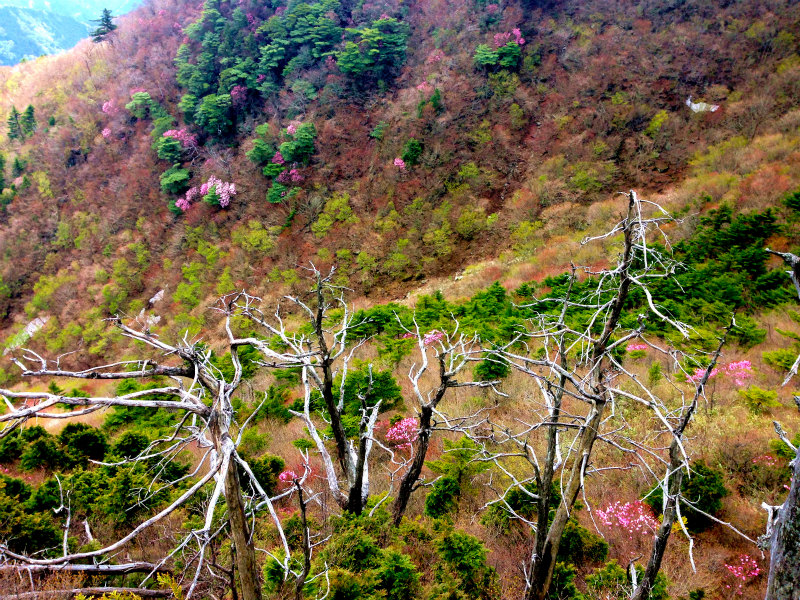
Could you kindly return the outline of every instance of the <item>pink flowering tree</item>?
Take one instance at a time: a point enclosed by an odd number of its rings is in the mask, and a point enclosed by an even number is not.
[[[170,137],[179,141],[184,149],[196,149],[198,145],[198,140],[197,135],[190,132],[185,128],[179,129],[171,129],[164,132],[162,137]]]
[[[653,535],[659,526],[659,522],[653,515],[650,507],[638,499],[637,501],[624,503],[618,501],[609,505],[604,509],[597,509],[596,513],[600,521],[607,527],[621,530],[627,533],[629,537]]]
[[[411,448],[414,440],[416,439],[419,427],[418,419],[413,418],[402,418],[389,428],[385,434],[385,438],[388,443],[398,449],[405,450]]]
[[[192,206],[196,199],[200,198],[209,205],[225,208],[229,206],[232,197],[237,194],[237,189],[235,184],[230,182],[225,182],[212,175],[207,181],[200,186],[196,186],[189,189],[184,196],[175,201],[175,206],[185,213]]]

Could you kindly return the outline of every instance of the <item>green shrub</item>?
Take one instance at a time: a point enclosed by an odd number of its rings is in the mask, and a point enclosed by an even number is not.
[[[579,524],[575,517],[569,519],[564,530],[559,547],[558,560],[580,566],[591,563],[603,562],[608,557],[609,544],[602,538]]]
[[[189,186],[190,174],[188,170],[181,168],[180,164],[176,163],[169,169],[160,176],[160,183],[162,191],[169,194],[178,195],[184,192]]]
[[[716,515],[722,508],[722,498],[730,494],[724,484],[724,478],[723,473],[707,466],[704,461],[697,461],[690,466],[691,475],[684,475],[681,486],[681,492],[683,497],[699,509],[711,515]],[[682,505],[681,512],[687,521],[687,527],[691,530],[697,532],[704,530],[714,522],[689,506]],[[644,500],[653,510],[657,516],[661,513],[663,502],[662,487],[656,486]]]
[[[284,470],[285,462],[281,457],[267,454],[258,458],[248,460],[249,465],[259,483],[262,487],[269,495],[273,495],[276,491],[278,480],[278,475]]]
[[[134,458],[143,452],[149,445],[150,441],[147,435],[137,432],[125,432],[113,446],[114,454],[123,458]]]
[[[755,414],[760,414],[772,408],[782,406],[777,399],[777,392],[769,390],[764,390],[756,386],[750,386],[749,388],[739,390],[738,393],[744,399],[745,403],[750,411]]]
[[[618,564],[616,560],[611,560],[601,568],[597,569],[590,575],[586,579],[588,589],[592,597],[598,597],[607,600],[626,600],[629,596],[628,591],[633,586],[628,571]],[[668,582],[663,573],[658,573],[647,600],[668,600],[669,597],[667,591]],[[643,576],[644,570],[642,566],[637,564],[635,568],[638,581]]]
[[[58,446],[54,437],[48,434],[46,437],[41,437],[32,442],[26,447],[22,453],[20,461],[20,468],[25,471],[30,471],[41,468],[46,468],[52,471],[62,466],[67,462],[64,454]]]
[[[572,565],[558,561],[555,565],[551,582],[550,587],[546,596],[547,600],[584,600],[585,597],[579,591],[574,582],[578,570]]]
[[[386,600],[411,600],[417,597],[419,585],[419,573],[409,557],[395,550],[390,549],[382,551],[374,571],[377,581],[376,589],[384,591]]]
[[[401,157],[404,162],[408,165],[416,165],[418,164],[423,151],[423,144],[414,138],[410,138],[405,145]]]
[[[68,423],[58,436],[59,442],[66,453],[71,464],[85,466],[89,460],[102,461],[108,451],[109,447],[106,437],[100,430],[83,423]]]

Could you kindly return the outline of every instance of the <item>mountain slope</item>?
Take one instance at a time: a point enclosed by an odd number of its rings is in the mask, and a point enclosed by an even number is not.
[[[653,286],[661,312],[691,324],[691,341],[711,353],[734,312],[738,323],[725,349],[724,365],[748,365],[746,387],[720,370],[691,425],[695,454],[726,477],[730,495],[715,500],[721,515],[755,539],[765,528],[761,502],[778,503],[788,478],[783,447],[771,444],[770,410],[793,434],[799,424],[790,397],[795,387],[778,387],[797,353],[794,294],[783,263],[763,250],[800,251],[800,3],[776,1],[660,1],[568,0],[556,2],[457,0],[280,2],[209,0],[203,3],[153,0],[125,17],[109,43],[83,45],[61,55],[0,70],[0,150],[5,158],[0,206],[0,332],[10,353],[25,345],[77,368],[136,356],[138,349],[107,324],[111,316],[137,320],[160,340],[199,340],[218,350],[225,334],[212,307],[221,294],[246,289],[272,307],[281,295],[308,293],[307,264],[336,269],[335,279],[380,334],[365,349],[381,368],[410,367],[403,327],[386,327],[417,302],[422,330],[434,334],[452,314],[503,331],[487,343],[503,342],[521,327],[521,312],[536,294],[563,291],[571,265],[579,265],[580,292],[592,296],[591,273],[617,263],[615,236],[582,243],[613,228],[627,207],[619,192],[632,188],[679,218],[662,225],[675,263],[675,280]],[[658,357],[637,342],[616,347],[627,369],[676,403],[695,391],[677,373],[677,352],[688,342],[658,322],[642,293],[631,293],[622,324],[667,349]],[[671,541],[665,568],[673,597],[698,597],[731,582],[729,563],[755,549],[717,526],[698,534],[696,574],[685,559],[685,541]],[[485,541],[507,598],[522,592],[519,557],[533,554],[528,540],[512,527],[472,517],[494,497],[484,485],[483,496],[467,494],[453,520]],[[615,467],[586,496],[587,506],[634,506],[650,489],[617,447],[604,447]],[[292,372],[284,374],[259,437],[245,444],[286,457],[297,455],[289,441],[302,436],[300,422],[276,425],[298,393]],[[504,382],[512,417],[525,420],[537,386],[517,375]],[[608,532],[616,568],[647,552],[648,543],[621,529]],[[619,405],[620,434],[648,432],[651,417]],[[23,387],[14,364],[0,364],[0,384]],[[560,575],[583,585],[593,564],[584,562]],[[764,597],[757,572],[744,597]],[[483,400],[466,394],[458,400],[471,412]],[[115,393],[101,381],[89,381],[91,393]],[[13,106],[28,122],[6,127]],[[274,383],[264,378],[252,383],[259,393]],[[422,554],[416,562],[429,565],[436,557]]]

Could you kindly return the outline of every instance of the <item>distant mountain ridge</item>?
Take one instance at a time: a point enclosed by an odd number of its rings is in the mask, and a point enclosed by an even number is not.
[[[37,10],[65,16],[69,16],[78,21],[88,23],[92,19],[96,19],[104,8],[110,9],[114,15],[123,15],[142,3],[137,0],[85,0],[81,1],[75,0],[0,0],[0,7],[17,7]]]
[[[83,38],[87,37],[93,26],[91,20],[98,17],[103,8],[110,8],[114,15],[124,14],[136,6],[137,2],[130,0],[106,3],[101,0],[88,2],[33,0],[0,0],[0,65],[14,65],[25,59],[32,59],[45,54],[51,54],[63,51],[72,47]]]

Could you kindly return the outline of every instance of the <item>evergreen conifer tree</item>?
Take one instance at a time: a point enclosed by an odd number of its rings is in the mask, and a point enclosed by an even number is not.
[[[5,176],[6,158],[4,154],[0,151],[0,193],[5,187]]]
[[[15,156],[12,166],[12,173],[14,177],[18,177],[23,174],[26,166],[26,163],[17,156]]]
[[[91,33],[93,42],[98,43],[104,41],[107,35],[119,27],[113,23],[114,16],[112,14],[110,9],[104,8],[101,15],[100,19],[92,20],[93,23],[97,23],[98,27]]]
[[[29,137],[36,131],[37,127],[35,116],[35,111],[33,105],[28,105],[19,119],[21,131],[24,137]]]
[[[21,115],[14,105],[12,108],[7,121],[8,127],[8,135],[9,139],[21,139],[23,135],[21,124]]]

